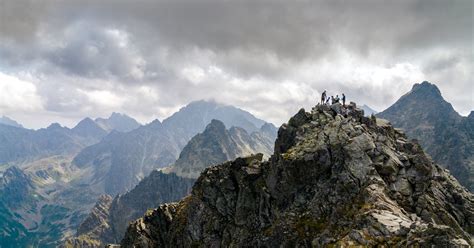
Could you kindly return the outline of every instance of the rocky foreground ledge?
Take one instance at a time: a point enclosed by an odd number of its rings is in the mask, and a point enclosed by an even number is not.
[[[448,172],[432,162],[415,141],[409,141],[401,131],[393,128],[388,122],[378,119],[364,117],[362,111],[353,104],[344,109],[340,105],[317,106],[309,113],[302,109],[279,129],[274,155],[267,161],[261,161],[261,156],[242,158],[206,169],[193,187],[192,194],[179,202],[164,205],[150,212],[130,225],[121,246],[126,247],[275,247],[345,246],[354,245],[373,246],[382,245],[387,246],[454,247],[473,246],[474,222],[474,197],[453,178]]]

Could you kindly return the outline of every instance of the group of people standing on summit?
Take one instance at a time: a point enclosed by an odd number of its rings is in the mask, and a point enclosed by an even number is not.
[[[342,99],[342,105],[345,106],[345,104],[346,98],[344,93],[342,93],[342,94],[341,100],[338,95],[334,96],[328,97],[327,96],[326,90],[324,90],[321,96],[321,102],[322,106],[324,104],[328,105],[330,100],[331,100],[331,104],[340,103],[340,102]]]

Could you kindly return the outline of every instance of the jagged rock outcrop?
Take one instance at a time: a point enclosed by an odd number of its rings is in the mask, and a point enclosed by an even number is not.
[[[169,170],[177,175],[189,178],[197,178],[204,169],[212,165],[214,165],[243,156],[247,156],[258,152],[262,153],[268,157],[272,152],[274,142],[276,138],[276,131],[271,123],[264,125],[261,129],[250,134],[243,128],[233,127],[227,130],[223,122],[216,120],[212,120],[203,133],[198,134],[191,139],[189,143],[185,146],[178,159]]]
[[[131,224],[121,244],[124,247],[321,247],[332,245],[341,246],[394,246],[449,247],[474,245],[472,238],[474,231],[474,197],[451,176],[448,171],[433,163],[416,142],[408,140],[404,134],[383,120],[363,117],[363,112],[351,104],[348,109],[337,106],[318,106],[308,113],[302,110],[279,129],[274,154],[269,161],[261,162],[261,156],[242,158],[206,169],[198,179],[190,195],[179,202],[162,205]]]
[[[410,92],[401,97],[399,100],[387,109],[376,116],[389,120],[395,127],[402,128],[406,132],[409,137],[417,139],[425,150],[433,159],[433,160],[449,170],[458,181],[472,192],[474,192],[474,119],[471,117],[464,117],[458,114],[454,109],[451,104],[444,100],[439,89],[435,85],[425,81],[419,84],[415,84]]]

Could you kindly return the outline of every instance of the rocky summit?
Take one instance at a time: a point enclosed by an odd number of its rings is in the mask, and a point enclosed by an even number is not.
[[[147,214],[130,225],[121,243],[122,247],[291,247],[350,246],[354,245],[371,246],[468,247],[474,245],[472,238],[474,231],[474,197],[451,176],[448,171],[435,164],[425,153],[417,142],[408,140],[405,134],[382,119],[364,117],[363,112],[352,103],[346,109],[338,104],[330,106],[317,106],[310,112],[301,110],[279,129],[274,153],[268,161],[261,161],[262,154],[242,158],[206,169],[197,180],[189,196],[176,203],[165,204]]]
[[[410,92],[401,97],[398,101],[377,116],[388,120],[396,127],[403,128],[409,137],[416,138],[420,143],[426,152],[432,157],[435,162],[448,169],[453,176],[464,186],[473,193],[474,191],[474,119],[472,117],[465,117],[458,114],[454,109],[450,103],[443,98],[441,92],[436,85],[425,81],[419,84],[415,84]]]

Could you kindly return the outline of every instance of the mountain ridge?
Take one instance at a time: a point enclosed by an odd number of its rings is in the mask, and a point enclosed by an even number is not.
[[[273,149],[274,136],[277,130],[273,130],[274,126],[270,124],[263,125],[260,132],[255,132],[248,134],[246,130],[236,127],[226,129],[224,123],[218,120],[212,120],[203,131],[192,138],[181,152],[179,158],[169,170],[153,171],[146,177],[132,190],[117,196],[108,205],[99,200],[86,221],[82,222],[81,227],[75,236],[68,239],[64,246],[71,245],[75,247],[100,247],[109,242],[117,243],[123,238],[128,222],[132,221],[143,215],[148,208],[157,208],[159,204],[178,200],[189,194],[190,190],[196,179],[197,175],[207,167],[243,156],[256,153],[260,150],[268,155]],[[185,169],[193,171],[184,172]],[[95,227],[92,223],[98,223]]]
[[[23,128],[23,126],[16,121],[6,116],[2,116],[1,118],[0,116],[0,124],[7,125],[20,128]]]
[[[261,155],[238,159],[206,169],[198,179],[189,196],[176,203],[164,204],[131,223],[120,247],[257,246],[261,247],[296,246],[304,247],[317,246],[429,246],[433,245],[452,246],[469,246],[474,244],[472,240],[474,220],[474,197],[453,178],[448,172],[432,162],[416,141],[409,141],[403,133],[381,119],[364,117],[363,112],[351,103],[347,110],[338,105],[316,107],[310,112],[301,110],[279,129],[274,154],[269,161],[261,161]]]
[[[100,181],[104,178],[104,184],[98,187],[105,188],[105,193],[112,195],[125,192],[133,188],[137,183],[154,169],[167,167],[175,162],[182,150],[193,136],[203,131],[209,122],[211,117],[223,117],[230,126],[237,126],[241,123],[261,123],[265,125],[265,121],[256,118],[248,112],[229,105],[224,105],[213,102],[198,101],[192,102],[161,122],[157,120],[126,133],[114,133],[106,137],[100,142],[84,149],[75,157],[73,163],[82,168],[89,167],[96,172],[92,176],[94,181]],[[261,128],[250,126],[251,130]]]
[[[474,121],[469,117],[463,117],[456,112],[450,103],[445,100],[437,86],[426,81],[422,83],[414,85],[411,91],[405,94],[391,106],[382,112],[377,114],[377,116],[388,120],[396,127],[403,128],[410,137],[418,139],[427,153],[431,155],[436,162],[449,169],[456,178],[472,192],[474,189],[474,148]]]

